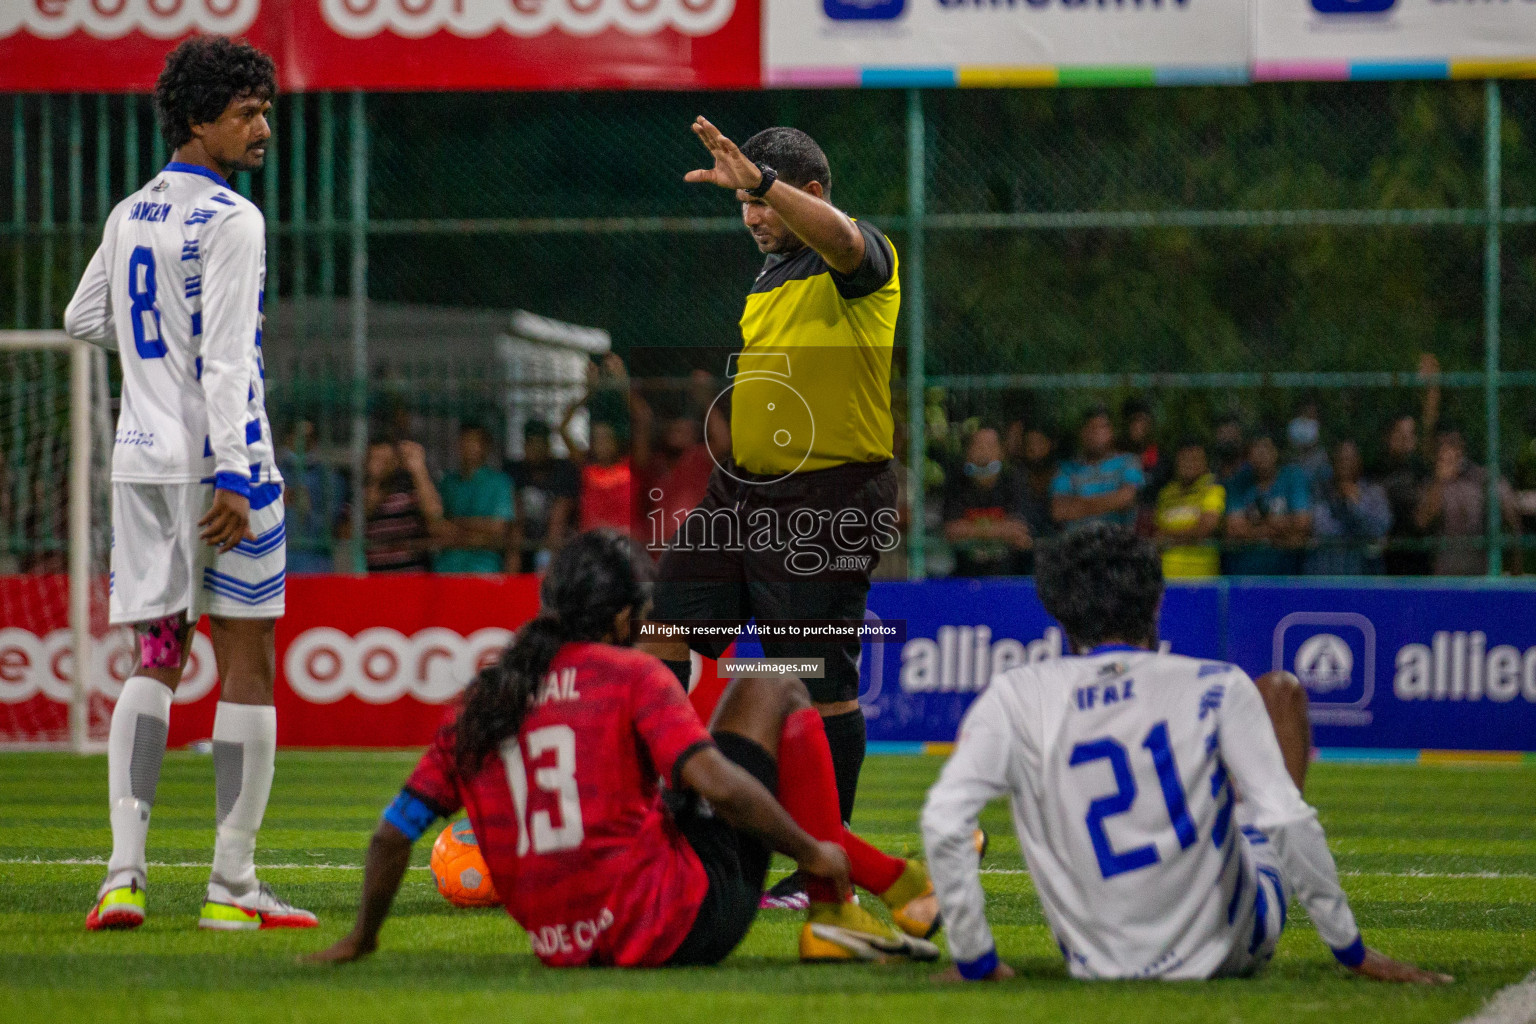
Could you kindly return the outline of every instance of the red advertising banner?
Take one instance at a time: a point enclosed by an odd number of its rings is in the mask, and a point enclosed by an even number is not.
[[[209,32],[245,38],[275,57],[283,91],[372,90],[627,89],[754,88],[760,86],[760,0],[0,0],[0,91],[143,92],[151,89],[167,52],[190,33]]]
[[[491,577],[404,574],[363,577],[291,576],[286,583],[286,613],[276,628],[278,741],[283,746],[421,747],[427,743],[442,722],[449,704],[482,667],[494,661],[517,627],[538,612],[538,578],[533,575]],[[0,576],[0,610],[13,612],[0,622],[0,743],[65,736],[73,666],[71,637],[63,614],[66,577]],[[192,657],[173,702],[168,741],[173,748],[209,738],[219,695],[211,640],[202,631],[194,637]],[[126,630],[115,630],[108,642],[97,644],[87,677],[95,722],[104,722],[119,691],[138,663],[134,639]],[[713,662],[706,662],[701,685],[714,679]]]

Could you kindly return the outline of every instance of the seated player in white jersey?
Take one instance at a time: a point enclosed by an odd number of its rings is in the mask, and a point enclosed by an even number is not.
[[[222,687],[212,732],[218,832],[200,926],[225,930],[315,926],[315,916],[281,901],[255,876],[254,847],[273,777],[276,725],[273,703],[275,622],[284,611],[285,544],[282,487],[265,410],[261,339],[266,234],[262,212],[227,183],[229,174],[262,166],[270,131],[266,118],[275,89],[275,68],[266,54],[219,36],[193,36],[170,53],[155,90],[157,117],[173,161],[109,214],[102,239],[64,316],[68,334],[119,352],[124,378],[113,460],[110,622],[133,625],[140,638],[141,667],[125,684],[113,712],[108,744],[109,793],[113,848],[106,876],[86,923],[90,930],[134,928],[145,918],[146,837],[165,748],[172,699],[189,656],[191,632],[206,611]]]
[[[949,977],[998,980],[1013,974],[997,957],[970,837],[981,809],[994,798],[1008,796],[1026,864],[1071,976],[1082,979],[1197,979],[1255,974],[1271,960],[1294,892],[1338,961],[1362,976],[1388,981],[1435,983],[1452,979],[1389,958],[1364,946],[1316,815],[1301,796],[1311,746],[1306,695],[1292,676],[1274,672],[1255,682],[1231,664],[1155,652],[1163,580],[1157,550],[1124,527],[1097,523],[1069,534],[1038,554],[1036,582],[1045,609],[1061,623],[1077,655],[1023,666],[996,675],[964,719],[955,752],[928,796],[922,819],[925,846],[955,962]]]

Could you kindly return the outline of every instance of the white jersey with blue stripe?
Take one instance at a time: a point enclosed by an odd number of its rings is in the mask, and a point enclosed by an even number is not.
[[[265,410],[261,339],[265,257],[265,227],[262,212],[212,170],[174,161],[136,193],[121,202],[108,217],[104,235],[64,316],[68,334],[118,350],[123,367],[123,391],[112,466],[112,480],[121,483],[207,483],[243,494],[263,485],[272,490],[282,482],[273,458],[273,441]]]
[[[995,956],[970,836],[981,808],[994,797],[1008,796],[1021,847],[1048,922],[1074,976],[1085,978],[1203,978],[1236,970],[1271,930],[1281,886],[1254,886],[1265,863],[1277,863],[1287,885],[1301,899],[1322,938],[1347,963],[1364,951],[1317,818],[1288,774],[1262,698],[1252,680],[1234,665],[1124,647],[1105,647],[1089,655],[1035,663],[996,675],[965,718],[955,752],[929,796],[923,817],[923,835],[953,954],[964,972],[983,967]],[[1272,845],[1258,861],[1241,827],[1256,829],[1251,838]]]

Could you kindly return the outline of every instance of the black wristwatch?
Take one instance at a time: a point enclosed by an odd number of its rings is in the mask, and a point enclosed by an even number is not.
[[[763,163],[756,164],[762,176],[760,182],[756,187],[743,190],[751,197],[762,200],[778,177],[774,169]]]

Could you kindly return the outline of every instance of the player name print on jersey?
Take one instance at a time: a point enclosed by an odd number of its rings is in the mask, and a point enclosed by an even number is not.
[[[578,701],[581,695],[576,688],[577,669],[567,668],[557,672],[550,672],[542,683],[535,701],[535,706],[541,706],[552,701]]]
[[[1074,695],[1076,709],[1085,711],[1116,704],[1122,701],[1134,699],[1137,695],[1134,689],[1134,679],[1128,677],[1123,679],[1110,678],[1107,682],[1077,688]],[[1117,677],[1123,669],[1121,665],[1106,666],[1115,670],[1103,674]]]
[[[139,220],[154,223],[163,222],[168,219],[171,211],[171,204],[167,203],[142,202],[135,202],[129,213],[129,220]]]

